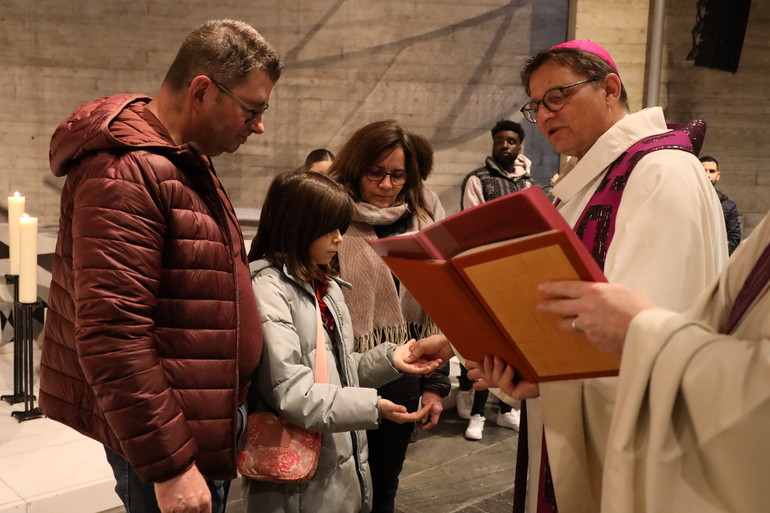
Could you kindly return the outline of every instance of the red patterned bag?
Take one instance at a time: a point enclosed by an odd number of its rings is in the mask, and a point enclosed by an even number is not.
[[[316,474],[323,434],[298,427],[270,412],[249,413],[241,449],[237,456],[237,466],[240,473],[248,478],[260,481],[277,482],[300,482],[310,480]],[[317,308],[317,326],[315,372],[315,383],[327,383],[326,346],[319,309]]]
[[[270,412],[251,413],[248,417],[242,450],[238,453],[237,462],[239,472],[250,479],[273,482],[298,482],[310,480],[316,474],[322,439],[322,434],[298,427]]]

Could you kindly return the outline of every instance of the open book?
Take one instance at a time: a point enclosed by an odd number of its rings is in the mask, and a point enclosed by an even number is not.
[[[539,282],[555,280],[582,280],[605,281],[603,274],[585,247],[541,190],[533,187],[480,205],[451,216],[419,232],[369,241],[370,245],[383,259],[403,285],[410,291],[464,358],[479,361],[487,354],[501,356],[528,381],[536,382],[615,375],[619,367],[619,357],[599,350],[588,341],[584,334],[563,331],[557,327],[558,316],[537,313],[536,302],[543,297],[537,290]]]

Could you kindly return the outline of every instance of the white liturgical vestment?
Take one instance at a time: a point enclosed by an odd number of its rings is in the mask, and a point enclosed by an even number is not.
[[[613,419],[605,466],[602,513],[651,513],[668,512],[727,513],[765,513],[770,511],[770,487],[768,483],[770,408],[770,295],[767,284],[738,323],[732,335],[722,334],[736,297],[757,259],[770,242],[770,220],[767,216],[747,240],[740,245],[716,283],[683,315],[659,308],[643,311],[634,318],[625,343],[617,396],[619,405]]]
[[[630,175],[617,212],[614,236],[607,252],[604,271],[608,281],[632,286],[644,292],[662,307],[681,311],[712,282],[727,260],[726,230],[720,203],[698,159],[690,153],[679,150],[658,150],[643,157]],[[540,385],[540,399],[528,401],[530,476],[527,510],[533,513],[536,509],[537,480],[543,424],[546,432],[546,440],[559,513],[597,513],[600,507],[602,474],[611,419],[614,410],[617,377],[545,383]],[[623,152],[641,139],[667,131],[662,109],[655,107],[626,116],[601,136],[581,160],[572,159],[552,192],[559,200],[558,209],[573,228],[609,167]]]

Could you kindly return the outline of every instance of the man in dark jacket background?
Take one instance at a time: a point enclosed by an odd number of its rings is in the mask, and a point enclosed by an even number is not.
[[[237,150],[252,133],[264,133],[263,115],[283,65],[274,48],[246,23],[230,20],[211,20],[186,37],[155,98],[127,94],[105,97],[79,107],[54,133],[49,153],[53,174],[67,177],[62,193],[60,219],[40,373],[40,406],[45,414],[103,443],[118,484],[116,490],[130,512],[223,512],[230,480],[234,477],[238,434],[242,428],[242,406],[261,352],[261,333],[242,235],[230,201],[216,175],[210,157]]]
[[[721,203],[725,219],[728,242],[728,251],[730,256],[742,240],[742,232],[736,203],[716,188],[715,190]],[[718,166],[718,162],[714,157],[708,156],[703,156],[699,159],[707,173],[709,179],[715,187],[721,176]]]

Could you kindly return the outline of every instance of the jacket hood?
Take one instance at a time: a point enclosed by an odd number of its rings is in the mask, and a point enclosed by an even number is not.
[[[72,162],[91,152],[104,150],[141,147],[146,148],[162,148],[173,151],[179,150],[149,127],[142,115],[143,110],[152,98],[135,94],[119,94],[98,99],[80,106],[57,128],[52,136],[49,153],[50,167],[55,176],[63,176],[67,174]]]
[[[511,173],[509,173],[502,169],[493,156],[488,156],[485,163],[488,168],[507,178],[513,178],[517,179],[523,177],[531,178],[530,172],[531,166],[531,160],[521,153],[519,153],[515,160],[513,169]]]

